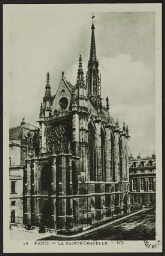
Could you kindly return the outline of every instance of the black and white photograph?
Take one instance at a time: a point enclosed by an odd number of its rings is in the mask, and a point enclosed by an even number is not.
[[[57,252],[162,252],[162,148],[161,89],[162,85],[161,76],[161,4],[47,4],[3,4],[3,51],[4,129],[4,165],[3,169],[4,183],[4,252]]]

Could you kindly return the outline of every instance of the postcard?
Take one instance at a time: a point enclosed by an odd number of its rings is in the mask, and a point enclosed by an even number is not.
[[[162,121],[161,114],[162,106],[161,79],[162,75],[161,14],[162,8],[161,4],[21,4],[3,4],[3,49],[4,133],[4,148],[3,189],[4,193],[3,220],[4,225],[3,236],[5,253],[44,253],[83,252],[162,252]]]

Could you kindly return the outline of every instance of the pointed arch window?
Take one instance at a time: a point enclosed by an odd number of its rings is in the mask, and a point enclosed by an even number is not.
[[[115,140],[114,133],[111,133],[111,164],[112,176],[112,180],[115,181]]]
[[[95,79],[93,82],[93,94],[96,94],[97,92],[97,85]]]
[[[51,187],[51,167],[50,165],[46,163],[45,165],[44,163],[41,173],[41,191],[48,191]]]
[[[95,131],[93,125],[90,123],[89,122],[88,129],[88,137],[89,153],[89,166],[90,180],[96,180],[96,157],[95,140]]]
[[[102,180],[105,181],[106,181],[106,159],[105,144],[105,134],[102,128],[101,131],[101,158],[102,162],[101,160],[102,164]]]
[[[73,194],[77,194],[78,188],[78,176],[76,168],[76,165],[74,161],[72,161],[72,178],[73,190]]]

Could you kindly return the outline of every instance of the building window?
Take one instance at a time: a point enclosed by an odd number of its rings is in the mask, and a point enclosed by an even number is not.
[[[152,160],[149,161],[149,166],[152,166]]]
[[[128,173],[127,162],[127,155],[125,155],[125,162],[126,166],[125,164],[126,172],[126,179],[128,177]]]
[[[96,83],[97,82],[93,81],[93,93],[96,94],[97,92],[97,88]]]
[[[88,129],[88,137],[89,153],[89,161],[90,165],[89,163],[90,180],[92,181],[96,180],[96,154],[95,137],[95,131],[93,125],[90,123],[89,122]]]
[[[68,99],[66,97],[62,97],[59,102],[61,109],[64,110],[67,108],[68,104]]]
[[[136,178],[133,178],[132,181],[132,189],[134,192],[137,188],[137,183]]]
[[[105,146],[105,135],[102,129],[101,130],[101,152],[102,166],[102,180],[105,181],[106,181],[106,161]]]
[[[16,181],[11,181],[11,193],[15,193],[15,185]]]
[[[144,180],[144,178],[140,178],[140,190],[143,191],[144,191],[145,178]]]
[[[142,160],[141,165],[141,167],[144,167],[144,162]]]
[[[149,191],[153,190],[153,178],[149,178],[148,189]]]
[[[11,167],[11,157],[9,157],[9,167]]]
[[[15,206],[16,202],[17,201],[11,201],[11,206]]]
[[[136,167],[136,162],[133,162],[133,167]]]
[[[74,161],[72,161],[72,178],[73,190],[73,194],[77,194],[78,188],[78,176],[76,168],[76,165]],[[68,191],[70,191],[70,186],[68,186]]]
[[[11,223],[15,223],[15,211],[13,209],[11,212]]]

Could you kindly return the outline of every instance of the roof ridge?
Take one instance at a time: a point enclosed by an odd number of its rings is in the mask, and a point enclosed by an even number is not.
[[[18,128],[19,126],[21,129],[21,125],[20,125],[13,127],[9,128],[9,130]]]

